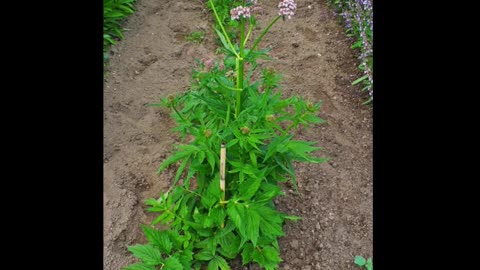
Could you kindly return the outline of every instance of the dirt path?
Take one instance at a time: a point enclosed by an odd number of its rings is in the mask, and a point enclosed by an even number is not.
[[[280,269],[358,269],[352,264],[354,255],[372,256],[372,123],[371,110],[361,105],[362,98],[358,88],[350,85],[352,78],[359,77],[355,57],[349,48],[349,43],[324,1],[298,1],[297,15],[290,21],[277,23],[267,35],[260,45],[273,47],[271,55],[274,59],[264,65],[274,67],[284,74],[283,85],[286,95],[298,93],[313,100],[324,100],[320,115],[328,123],[299,133],[299,139],[317,141],[324,149],[320,155],[332,158],[330,162],[316,165],[298,164],[297,173],[300,184],[300,195],[289,193],[277,202],[279,209],[303,217],[302,221],[286,224],[286,237],[280,239],[283,262]],[[160,162],[168,156],[178,136],[170,131],[174,125],[167,114],[158,109],[146,106],[171,92],[187,89],[195,58],[201,58],[213,52],[216,46],[210,28],[213,22],[201,1],[191,0],[138,0],[136,13],[130,17],[125,27],[130,30],[115,48],[105,80],[104,103],[104,270],[117,270],[134,261],[126,249],[127,245],[145,242],[138,225],[150,221],[153,216],[145,213],[143,201],[150,197],[157,197],[159,192],[169,186],[173,169],[157,177],[155,172]],[[185,43],[183,36],[195,30],[204,30],[208,35],[202,44]],[[266,8],[264,24],[269,22],[277,11],[278,0],[259,0]],[[233,265],[231,269],[244,269]]]

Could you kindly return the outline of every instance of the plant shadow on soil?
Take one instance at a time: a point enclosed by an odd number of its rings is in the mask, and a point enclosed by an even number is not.
[[[354,255],[372,257],[372,113],[370,107],[361,105],[366,97],[357,86],[352,86],[351,82],[360,76],[355,55],[349,47],[352,42],[345,35],[325,1],[298,1],[297,13],[291,20],[279,21],[265,37],[259,46],[271,48],[272,61],[261,63],[266,67],[273,67],[284,75],[281,83],[285,95],[299,94],[314,101],[324,100],[319,115],[328,122],[302,131],[297,134],[299,139],[313,141],[323,148],[317,155],[330,158],[329,162],[318,164],[297,164],[298,195],[288,184],[283,187],[286,195],[275,201],[278,209],[292,215],[302,216],[303,221],[287,222],[284,228],[286,236],[279,239],[283,261],[279,269],[359,269],[353,262]],[[167,111],[147,106],[170,93],[187,90],[195,58],[212,57],[216,47],[211,27],[213,19],[201,1],[182,0],[172,1],[137,0],[137,12],[131,16],[125,24],[128,29],[123,40],[113,47],[105,78],[104,91],[104,270],[117,270],[135,261],[127,249],[128,245],[146,242],[139,226],[152,221],[155,215],[146,213],[143,200],[157,196],[171,184],[176,167],[172,167],[159,176],[155,172],[159,165],[173,150],[172,145],[179,142],[179,136],[171,131],[174,125]],[[260,22],[262,28],[277,14],[278,0],[262,0],[266,12]],[[205,38],[201,44],[187,43],[183,37],[194,31],[206,32]],[[247,269],[238,260],[231,264],[232,270]],[[252,264],[249,269],[260,269]]]

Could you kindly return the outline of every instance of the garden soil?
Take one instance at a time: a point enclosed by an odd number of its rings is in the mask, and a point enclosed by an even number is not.
[[[282,84],[285,95],[299,94],[313,101],[323,100],[320,116],[328,122],[299,132],[297,139],[313,141],[324,148],[315,155],[330,158],[329,162],[318,164],[296,164],[299,194],[285,184],[286,195],[276,200],[278,210],[303,217],[301,221],[288,221],[284,227],[286,236],[279,239],[282,260],[280,269],[311,269],[334,270],[359,269],[353,262],[355,255],[372,257],[372,108],[361,104],[367,98],[358,86],[352,86],[351,82],[360,76],[356,55],[349,47],[351,43],[324,0],[310,1],[298,0],[297,14],[290,20],[276,22],[259,47],[270,47],[273,60],[261,64],[265,67],[273,67],[284,74]],[[217,45],[211,27],[214,23],[212,16],[205,8],[204,2],[195,0],[138,0],[136,12],[128,18],[123,27],[128,29],[123,40],[111,48],[111,58],[105,72],[104,91],[104,270],[118,270],[135,261],[128,251],[126,246],[146,242],[138,225],[151,222],[155,215],[145,211],[144,199],[158,196],[170,186],[176,167],[170,168],[160,175],[155,175],[159,164],[172,153],[173,145],[179,142],[179,135],[171,131],[174,124],[166,110],[147,106],[172,93],[177,93],[188,89],[195,58],[211,57]],[[266,12],[259,21],[262,28],[277,14],[278,0],[261,0]],[[206,39],[200,44],[187,43],[183,38],[193,31],[206,31]],[[238,260],[232,264],[232,269],[258,269],[258,266],[241,266]]]

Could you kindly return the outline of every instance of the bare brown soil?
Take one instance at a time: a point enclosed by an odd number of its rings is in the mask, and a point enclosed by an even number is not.
[[[319,155],[332,158],[329,162],[321,164],[300,164],[296,165],[299,184],[299,195],[286,188],[287,195],[276,201],[279,210],[304,217],[302,221],[285,224],[286,237],[280,239],[283,262],[279,269],[342,269],[359,269],[353,263],[354,255],[372,256],[372,109],[361,104],[365,97],[357,86],[351,86],[351,80],[359,77],[356,57],[349,47],[351,43],[344,34],[324,0],[298,0],[297,15],[291,20],[277,23],[262,41],[261,47],[271,47],[274,60],[261,65],[273,67],[284,74],[282,85],[286,96],[296,93],[315,101],[324,100],[320,115],[327,123],[299,133],[297,138],[317,142],[323,149]],[[129,18],[125,25],[129,30],[122,41],[112,49],[112,57],[106,72],[104,88],[104,270],[118,270],[135,260],[127,250],[127,245],[146,242],[138,224],[150,222],[154,216],[146,213],[143,202],[146,198],[155,197],[170,185],[175,168],[170,169],[158,177],[155,173],[159,165],[173,150],[172,145],[178,141],[179,136],[169,130],[175,126],[166,111],[148,106],[168,94],[188,89],[194,59],[212,55],[217,45],[211,29],[212,18],[202,1],[190,0],[138,0],[136,13]],[[261,21],[262,28],[276,15],[278,0],[259,0],[267,10]],[[201,44],[186,43],[183,36],[200,29],[208,33]],[[232,269],[244,269],[237,263],[232,263]]]

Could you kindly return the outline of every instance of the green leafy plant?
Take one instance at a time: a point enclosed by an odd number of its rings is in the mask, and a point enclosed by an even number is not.
[[[103,26],[103,44],[104,62],[108,61],[108,50],[111,44],[116,44],[116,40],[124,37],[122,31],[125,29],[122,29],[120,24],[124,18],[130,15],[134,12],[135,8],[133,4],[136,0],[103,0],[104,5]]]
[[[205,36],[205,33],[201,31],[195,31],[186,36],[185,39],[186,41],[194,43],[201,43],[203,40]]]
[[[273,202],[276,197],[284,195],[280,183],[289,182],[297,190],[294,162],[322,163],[328,159],[313,156],[313,152],[320,149],[313,143],[294,139],[295,133],[298,129],[325,122],[317,114],[322,102],[313,103],[298,96],[283,98],[279,83],[282,76],[272,68],[257,70],[257,59],[270,59],[267,54],[268,50],[257,48],[264,35],[282,16],[276,17],[252,44],[250,48],[246,47],[256,21],[254,16],[239,17],[239,38],[236,44],[230,40],[213,3],[209,0],[219,27],[215,30],[222,43],[222,56],[217,59],[202,59],[193,70],[191,87],[187,92],[161,99],[160,103],[151,105],[170,108],[177,125],[174,129],[180,133],[183,143],[176,146],[177,150],[161,164],[158,170],[159,175],[169,167],[176,166],[176,174],[170,188],[157,199],[150,198],[145,202],[149,207],[146,211],[160,213],[150,226],[141,226],[150,244],[133,246],[128,248],[141,262],[127,267],[126,270],[151,269],[201,269],[206,266],[208,270],[229,269],[228,260],[241,256],[243,264],[256,263],[268,270],[277,268],[281,261],[278,237],[284,236],[283,225],[286,220],[297,220],[301,218],[277,211]],[[167,225],[168,230],[157,230],[155,224]],[[259,78],[253,81],[254,73]]]
[[[355,264],[361,267],[365,267],[368,270],[373,270],[373,265],[372,258],[368,258],[368,260],[361,256],[355,256],[354,263],[355,261]]]

